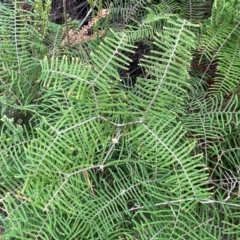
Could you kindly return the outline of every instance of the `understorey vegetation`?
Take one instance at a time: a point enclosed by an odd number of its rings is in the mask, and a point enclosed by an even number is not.
[[[108,0],[44,0],[19,1],[15,0],[0,0],[0,7],[0,220],[0,239],[9,240],[25,239],[60,240],[117,240],[170,240],[182,239],[207,240],[240,240],[240,112],[240,4],[239,0]]]

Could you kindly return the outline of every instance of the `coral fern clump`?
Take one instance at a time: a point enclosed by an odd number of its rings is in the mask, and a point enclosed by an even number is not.
[[[240,239],[239,223],[240,209],[239,197],[240,121],[240,69],[239,1],[215,0],[213,6],[207,1],[166,0],[162,1],[134,0],[94,1],[66,0],[62,1],[34,0],[31,9],[14,1],[1,1],[0,8],[0,215],[0,238],[10,240],[26,240],[30,239],[49,240],[106,240],[187,239],[201,240]],[[85,7],[87,5],[93,13],[90,21],[88,13],[79,20],[71,6]],[[62,10],[53,24],[50,5]]]

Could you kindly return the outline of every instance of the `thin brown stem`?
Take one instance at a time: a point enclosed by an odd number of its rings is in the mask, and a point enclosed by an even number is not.
[[[63,0],[63,11],[65,24],[66,30],[66,36],[67,42],[67,46],[70,46],[69,35],[68,22],[67,17],[67,13],[66,0]]]

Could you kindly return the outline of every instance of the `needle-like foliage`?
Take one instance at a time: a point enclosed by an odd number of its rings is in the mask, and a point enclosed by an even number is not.
[[[111,4],[104,4],[100,1],[99,6],[109,6],[107,19],[99,17],[94,39],[90,37],[71,46],[63,44],[67,30],[45,19],[50,10],[48,0],[45,6],[36,0],[31,11],[25,11],[17,0],[10,4],[0,3],[0,108],[1,112],[0,129],[0,239],[25,239],[60,240],[64,239],[101,240],[192,239],[201,240],[238,239],[240,235],[239,214],[239,172],[240,145],[239,128],[240,121],[239,110],[239,7],[236,1],[183,1],[166,0],[160,1],[134,1],[125,2],[116,0]],[[133,61],[132,56],[139,50],[137,46],[143,40],[148,48],[138,59],[138,75],[133,81],[131,74]],[[121,17],[126,20],[116,24]]]

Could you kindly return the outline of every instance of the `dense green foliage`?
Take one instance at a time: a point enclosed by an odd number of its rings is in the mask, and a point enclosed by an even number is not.
[[[59,25],[49,22],[50,0],[43,6],[40,0],[32,2],[34,10],[26,12],[18,1],[0,3],[0,108],[1,112],[0,129],[0,239],[54,239],[110,240],[191,239],[198,240],[240,239],[239,166],[240,153],[239,117],[240,71],[240,2],[236,0],[196,0],[184,1],[168,0],[156,1],[144,0],[114,1],[110,4],[99,1],[98,12],[93,12],[96,16],[104,8],[111,10],[109,16],[99,20],[93,28],[96,36],[72,46],[62,44],[65,25]],[[137,63],[138,75],[134,81],[131,77],[133,58],[140,43],[143,48]],[[68,18],[68,28],[77,28],[78,24]],[[100,29],[106,31],[104,36],[97,36]]]

